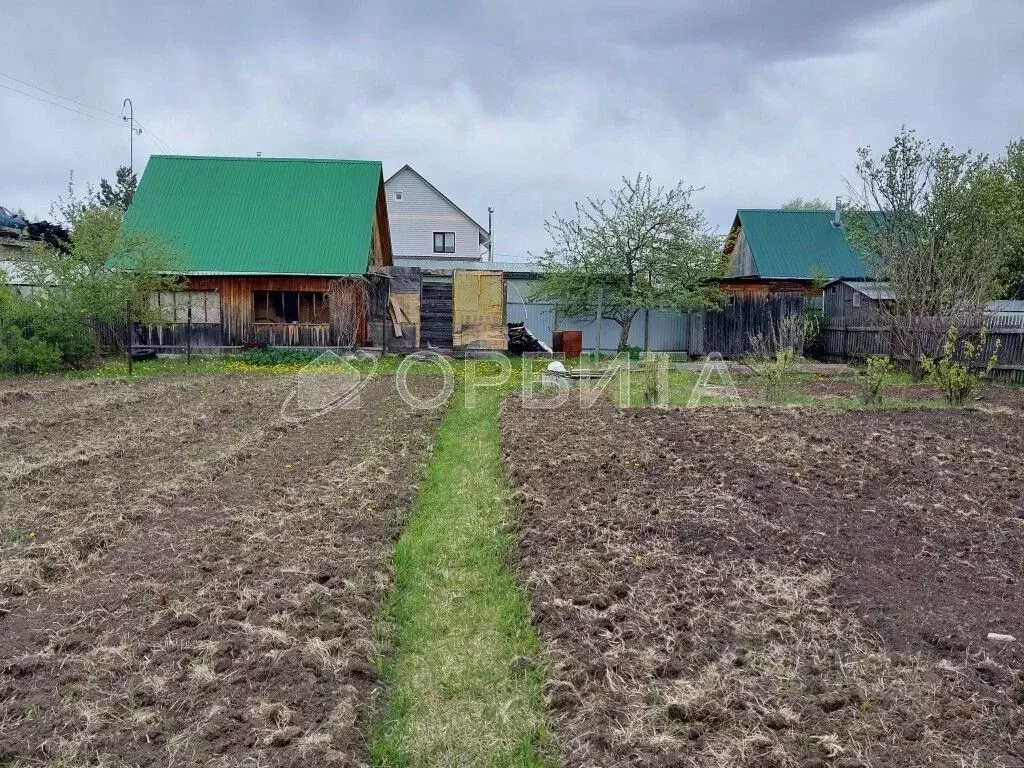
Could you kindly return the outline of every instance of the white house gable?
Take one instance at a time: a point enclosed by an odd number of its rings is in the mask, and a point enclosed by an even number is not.
[[[480,259],[486,252],[487,232],[408,165],[386,180],[385,188],[394,257],[459,258]]]

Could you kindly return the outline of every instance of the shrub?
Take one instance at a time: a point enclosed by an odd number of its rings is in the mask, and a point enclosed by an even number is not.
[[[0,372],[9,374],[46,373],[57,371],[63,367],[61,349],[37,336],[26,336],[24,331],[15,324],[0,326]]]
[[[866,371],[862,374],[861,385],[861,400],[864,405],[871,407],[880,406],[883,402],[886,383],[888,378],[894,370],[894,366],[888,357],[868,357],[866,363]]]
[[[929,378],[941,389],[948,403],[955,406],[961,406],[983,380],[987,379],[998,362],[998,351],[1002,343],[997,341],[995,348],[987,360],[983,360],[987,337],[987,330],[983,327],[975,342],[965,338],[962,343],[958,345],[958,329],[951,325],[947,332],[941,357],[933,359],[923,355],[920,360],[923,372]]]
[[[759,386],[766,400],[771,403],[780,404],[785,401],[791,375],[791,368],[799,350],[803,348],[805,337],[809,329],[805,318],[798,315],[792,315],[781,318],[777,323],[772,323],[768,333],[751,334],[749,340],[752,353],[746,363],[755,372]]]
[[[758,384],[765,398],[769,403],[780,404],[784,402],[788,391],[792,365],[795,358],[794,350],[790,347],[777,349],[772,357],[756,357],[748,363],[754,370],[758,380]]]
[[[82,367],[93,358],[92,332],[82,321],[61,311],[60,306],[32,297],[21,298],[0,283],[0,371],[7,373],[44,373],[70,367]]]
[[[645,405],[664,405],[668,394],[667,390],[668,356],[663,354],[650,353],[643,359],[642,370],[642,380],[643,384],[642,397]]]
[[[313,350],[304,350],[281,348],[255,348],[245,350],[242,355],[242,360],[249,365],[260,366],[287,365],[302,365],[315,361],[323,353]]]

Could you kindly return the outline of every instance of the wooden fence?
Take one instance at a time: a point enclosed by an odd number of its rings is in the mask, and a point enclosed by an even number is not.
[[[866,319],[854,320],[845,324],[832,317],[822,329],[817,344],[821,356],[830,361],[861,360],[871,356],[901,356],[892,352],[894,334],[891,328],[875,324],[866,324]],[[986,349],[983,358],[987,359],[995,351],[998,343],[997,364],[992,377],[1003,381],[1024,382],[1024,315],[1017,317],[1004,314],[985,318],[984,323],[987,329]]]
[[[702,353],[718,352],[725,358],[743,357],[751,352],[751,336],[763,334],[771,335],[777,333],[781,322],[786,317],[802,315],[805,309],[806,296],[798,293],[779,293],[775,294],[755,294],[734,296],[721,312],[707,312],[705,316]]]

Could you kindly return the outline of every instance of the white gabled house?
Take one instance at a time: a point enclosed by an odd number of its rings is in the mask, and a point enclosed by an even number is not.
[[[490,238],[488,231],[410,166],[405,165],[384,182],[394,258],[399,259],[419,258],[473,260],[488,260]]]

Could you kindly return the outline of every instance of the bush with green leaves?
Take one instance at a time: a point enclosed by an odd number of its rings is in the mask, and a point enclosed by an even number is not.
[[[765,398],[769,403],[778,404],[785,402],[792,373],[792,368],[798,354],[798,350],[802,350],[809,327],[805,317],[801,315],[788,315],[771,324],[766,333],[750,334],[749,339],[751,353],[746,362],[755,373],[760,388]]]
[[[883,402],[887,380],[895,369],[889,357],[877,356],[867,357],[865,370],[861,376],[861,401],[865,406],[874,407],[881,406]]]
[[[46,373],[61,369],[82,367],[90,361],[93,355],[92,332],[80,319],[62,312],[60,307],[33,296],[19,297],[10,286],[0,281],[0,373]]]
[[[942,392],[949,405],[959,406],[990,376],[998,361],[998,352],[1002,342],[997,341],[991,354],[985,359],[987,330],[983,327],[975,340],[965,338],[962,343],[958,343],[958,329],[954,326],[950,326],[947,332],[941,356],[937,358],[922,356],[920,360],[923,372]]]
[[[323,353],[315,350],[290,349],[284,348],[254,348],[243,351],[242,360],[249,365],[260,366],[307,364],[316,361]]]
[[[649,352],[643,360],[641,374],[643,403],[648,406],[657,405],[665,405],[668,394],[667,390],[668,372],[668,356],[664,354]]]
[[[159,323],[165,319],[149,307],[149,298],[153,291],[170,291],[181,287],[175,274],[179,256],[168,247],[142,233],[122,231],[123,207],[104,204],[100,197],[83,200],[73,199],[61,209],[72,235],[66,248],[54,248],[42,243],[30,243],[22,252],[17,267],[25,283],[35,286],[30,296],[20,296],[0,279],[0,371],[7,373],[47,372],[62,368],[81,368],[95,360],[102,351],[96,329],[115,329],[111,335],[122,339],[129,299],[132,310],[131,323]]]

